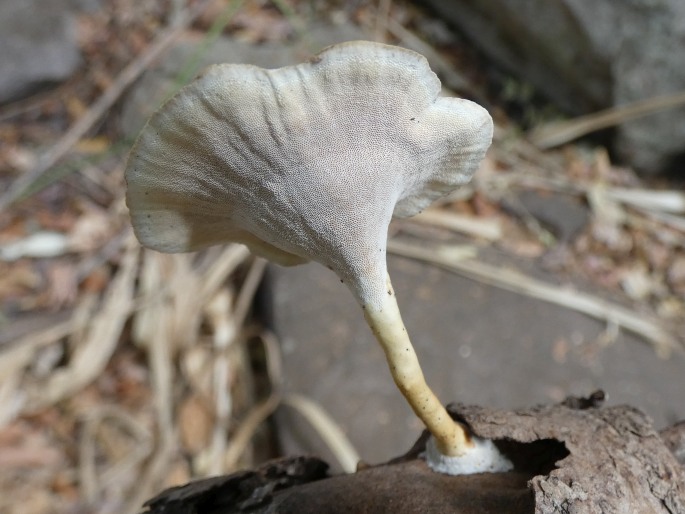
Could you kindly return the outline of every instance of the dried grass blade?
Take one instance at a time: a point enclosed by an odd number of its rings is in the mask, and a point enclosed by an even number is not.
[[[615,323],[640,336],[652,344],[660,357],[668,357],[671,351],[683,351],[682,345],[678,340],[655,321],[635,311],[583,292],[568,290],[527,276],[514,270],[496,267],[471,259],[456,260],[445,257],[440,248],[427,248],[394,240],[388,242],[388,250],[395,254],[435,264],[448,270],[478,281],[510,291],[538,299],[577,311],[595,318]]]
[[[246,449],[249,442],[260,424],[264,422],[278,407],[281,401],[281,396],[277,393],[272,393],[268,398],[254,407],[240,424],[235,433],[231,438],[226,448],[223,461],[224,468],[230,472],[235,470],[240,459]]]
[[[491,241],[495,241],[501,239],[502,235],[501,223],[496,218],[484,219],[471,216],[467,216],[444,210],[433,209],[429,209],[412,217],[411,220],[430,225],[448,229],[456,232],[478,237]]]
[[[150,454],[153,446],[152,436],[146,427],[127,412],[114,405],[103,405],[90,411],[84,421],[83,431],[79,445],[79,483],[82,494],[91,505],[96,503],[103,489],[120,476],[134,471],[136,466]],[[97,429],[108,417],[111,421],[115,421],[127,431],[138,443],[134,451],[130,452],[123,461],[115,463],[101,474],[98,473],[96,464],[97,458],[96,445]]]
[[[281,390],[283,381],[282,370],[282,362],[279,343],[275,335],[269,331],[261,331],[258,335],[263,344],[266,358],[268,376],[272,391],[268,398],[254,407],[240,424],[229,442],[225,453],[224,466],[226,470],[235,470],[240,459],[259,425],[263,422],[277,409],[281,402]]]
[[[25,410],[35,410],[56,403],[85,386],[100,375],[115,349],[126,321],[129,315],[133,299],[135,278],[137,274],[139,250],[131,233],[128,248],[122,259],[120,270],[111,283],[104,297],[101,309],[93,318],[85,340],[80,343],[67,367],[52,374],[46,383],[37,384],[28,391]]]
[[[641,189],[607,188],[606,193],[612,199],[632,206],[647,210],[652,210],[676,214],[685,213],[685,193],[678,191],[660,191]]]
[[[157,441],[157,447],[153,456],[141,474],[137,482],[138,486],[134,489],[133,494],[128,497],[128,501],[125,506],[121,509],[120,514],[139,514],[141,511],[141,505],[155,493],[160,488],[161,482],[161,478],[165,476],[168,471],[168,468],[174,449],[173,439],[167,439],[166,437]]]
[[[138,281],[139,296],[151,299],[156,294],[166,294],[165,282],[162,272],[161,260],[165,257],[155,252],[144,250]],[[132,339],[135,344],[142,347],[147,346],[154,336],[160,323],[160,311],[165,308],[165,302],[159,301],[152,301],[143,304],[136,310],[132,325]]]
[[[675,94],[656,97],[624,105],[614,107],[566,121],[545,124],[533,130],[529,136],[529,140],[540,149],[548,149],[565,144],[575,139],[595,131],[611,127],[644,116],[667,109],[675,108],[685,105],[685,92],[680,92]]]
[[[15,341],[9,346],[0,351],[0,381],[4,381],[8,377],[12,375],[15,370],[22,369],[31,362],[36,351],[43,347],[47,346],[69,335],[74,331],[75,323],[73,319],[71,319],[57,324],[53,326],[25,336]]]
[[[208,320],[212,326],[214,351],[213,374],[213,391],[215,410],[215,419],[211,442],[210,460],[208,471],[210,475],[222,474],[225,470],[223,457],[226,449],[226,442],[230,421],[233,411],[233,399],[230,393],[230,387],[232,371],[228,350],[235,342],[239,326],[232,311],[233,303],[233,294],[226,288],[222,288],[215,295],[205,308]]]
[[[126,505],[122,510],[122,514],[134,514],[140,511],[140,505],[159,488],[168,472],[168,468],[173,456],[176,444],[173,426],[173,402],[172,389],[174,381],[174,369],[172,364],[170,339],[172,335],[173,326],[171,322],[174,314],[170,309],[164,309],[160,314],[158,329],[150,342],[148,349],[148,360],[151,373],[150,377],[154,400],[157,435],[155,452],[145,468],[142,472],[136,488]]]
[[[204,306],[208,301],[223,284],[227,277],[240,265],[250,257],[250,253],[246,246],[239,244],[232,244],[225,247],[218,258],[210,265],[208,271],[203,275],[197,302]]]
[[[317,432],[336,458],[344,471],[347,473],[352,473],[356,471],[357,465],[360,460],[359,454],[336,422],[315,402],[301,395],[295,394],[288,394],[283,397],[282,403],[291,407],[301,414]]]
[[[12,373],[4,373],[0,380],[0,429],[13,420],[20,413],[24,400],[24,393],[20,391],[21,383],[21,376],[23,373],[23,367],[15,369]]]
[[[672,228],[685,233],[685,216],[679,216],[661,212],[650,211],[645,213],[648,216]]]
[[[117,100],[129,85],[133,83],[150,64],[161,55],[192,21],[196,19],[214,0],[203,0],[185,11],[181,21],[162,32],[143,54],[134,59],[119,75],[114,82],[90,108],[62,137],[57,143],[44,154],[35,168],[16,179],[4,194],[0,196],[0,213],[24,194],[26,190],[56,164],[89,130]]]

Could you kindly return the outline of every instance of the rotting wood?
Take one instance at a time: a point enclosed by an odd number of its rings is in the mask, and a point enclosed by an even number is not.
[[[676,458],[678,448],[682,449],[685,432],[683,422],[659,434],[647,416],[630,406],[599,407],[603,395],[594,395],[587,399],[571,398],[560,404],[512,411],[454,405],[447,408],[455,418],[467,424],[478,436],[492,438],[516,465],[515,470],[507,473],[449,476],[432,472],[420,457],[426,438],[426,433],[405,456],[377,466],[360,466],[356,473],[329,477],[326,463],[315,458],[301,457],[273,461],[254,470],[192,483],[165,491],[147,503],[148,514],[225,514],[229,512],[314,513],[364,512],[484,514],[501,512],[547,514],[562,512],[593,513],[616,512],[685,513],[685,468]]]

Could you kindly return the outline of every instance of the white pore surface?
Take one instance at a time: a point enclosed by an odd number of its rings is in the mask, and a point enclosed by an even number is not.
[[[426,462],[430,468],[437,472],[450,475],[462,475],[491,472],[505,472],[513,469],[513,465],[497,448],[491,440],[474,437],[472,439],[474,444],[464,455],[457,457],[446,456],[440,453],[436,447],[432,436],[427,443],[425,455]]]
[[[200,77],[180,91],[150,119],[131,152],[126,172],[128,205],[136,235],[145,246],[164,252],[185,252],[231,241],[245,243],[255,252],[285,265],[315,260],[333,269],[363,304],[378,304],[385,293],[387,229],[392,216],[413,216],[436,199],[470,180],[491,142],[493,127],[488,111],[468,100],[439,97],[440,83],[422,55],[401,48],[358,40],[329,47],[305,64],[270,70],[247,65],[226,64],[209,67]]]

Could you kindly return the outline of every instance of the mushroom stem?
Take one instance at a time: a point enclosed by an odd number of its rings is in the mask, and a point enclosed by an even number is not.
[[[453,420],[437,397],[426,383],[417,356],[404,326],[389,276],[387,276],[387,293],[381,306],[366,305],[364,310],[366,319],[376,338],[384,350],[393,379],[417,416],[421,419],[433,436],[439,453],[449,456],[461,456],[473,445],[470,436],[463,425]]]

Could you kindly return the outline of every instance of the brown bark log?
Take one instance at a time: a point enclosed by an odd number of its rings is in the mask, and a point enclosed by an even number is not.
[[[515,470],[508,473],[448,476],[432,472],[420,457],[426,438],[426,433],[406,455],[382,465],[365,467],[350,475],[328,476],[326,464],[316,458],[300,457],[273,461],[256,470],[200,481],[166,491],[147,503],[150,514],[226,514],[230,512],[309,513],[452,513],[457,514],[494,513],[531,514],[574,513],[602,514],[635,512],[685,514],[685,469],[676,456],[685,449],[685,424],[677,425],[658,434],[645,415],[629,406],[598,408],[601,397],[586,399],[570,399],[562,404],[515,411],[489,409],[476,406],[449,406],[452,415],[469,426],[476,435],[492,439],[515,464]]]
[[[534,476],[529,484],[535,496],[535,514],[548,514],[560,512],[598,514],[637,512],[680,514],[685,513],[685,471],[653,427],[649,418],[638,410],[627,406],[603,408],[573,409],[563,404],[558,406],[546,406],[512,412],[470,407],[458,407],[452,411],[467,422],[477,435],[488,438],[512,440],[519,444],[547,439],[562,442],[569,454],[548,473]],[[525,459],[525,444],[516,451],[522,450]]]

